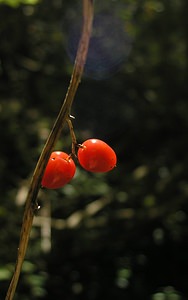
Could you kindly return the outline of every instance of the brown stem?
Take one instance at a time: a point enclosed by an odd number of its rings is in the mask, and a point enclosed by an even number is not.
[[[79,83],[80,83],[87,55],[90,37],[92,28],[93,14],[93,0],[83,0],[83,24],[82,33],[79,44],[76,57],[75,62],[69,86],[66,95],[59,113],[49,136],[41,154],[35,169],[33,175],[28,193],[26,200],[26,204],[24,213],[22,226],[20,236],[19,246],[17,255],[17,259],[13,276],[6,295],[6,300],[12,300],[15,294],[16,289],[18,282],[22,266],[25,256],[28,244],[30,233],[32,226],[34,215],[38,207],[37,202],[37,198],[40,187],[41,180],[47,163],[51,153],[59,137],[69,115],[71,108]]]
[[[76,150],[75,150],[77,143],[76,134],[75,136],[73,125],[71,120],[72,116],[70,116],[67,120],[67,121],[69,128],[70,133],[72,142],[72,151],[71,156],[72,154],[75,158],[76,156]]]

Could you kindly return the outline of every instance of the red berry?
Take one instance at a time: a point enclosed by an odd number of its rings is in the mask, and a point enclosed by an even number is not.
[[[111,170],[116,166],[117,158],[115,153],[113,149],[107,144],[103,141],[98,139],[88,139],[81,145],[78,151],[78,159],[81,166],[88,171],[93,172],[107,172]]]
[[[55,189],[60,188],[67,184],[73,177],[75,173],[76,169],[75,163],[72,159],[67,153],[59,151],[54,151],[51,155],[48,162],[42,179],[41,186],[50,189]]]

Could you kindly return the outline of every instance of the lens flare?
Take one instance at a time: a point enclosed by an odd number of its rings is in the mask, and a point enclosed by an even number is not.
[[[95,16],[93,26],[93,30],[90,42],[87,60],[86,62],[84,74],[89,77],[99,80],[107,78],[111,76],[118,71],[123,63],[127,58],[130,52],[132,44],[132,38],[126,29],[125,23],[116,16],[109,13],[101,13]],[[81,28],[81,22],[76,21],[71,23],[71,25],[68,31],[67,42],[67,51],[70,58],[71,62],[74,62],[80,36]]]

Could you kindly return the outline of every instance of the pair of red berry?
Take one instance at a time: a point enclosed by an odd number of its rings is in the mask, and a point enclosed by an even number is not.
[[[107,144],[105,142],[98,139],[87,139],[84,143],[80,145],[77,154],[78,160],[81,166],[86,170],[92,172],[107,172],[111,170],[116,166],[117,158],[115,153],[113,149]],[[54,151],[51,155],[46,167],[42,180],[41,185],[46,188],[51,189],[55,189],[60,188],[67,184],[74,176],[76,169],[76,167],[71,155],[68,155],[67,153],[59,151]]]

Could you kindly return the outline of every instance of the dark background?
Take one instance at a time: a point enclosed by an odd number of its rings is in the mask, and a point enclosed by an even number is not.
[[[72,182],[63,188],[55,191],[42,190],[39,195],[40,210],[34,221],[29,246],[15,298],[21,300],[46,300],[57,299],[72,300],[81,299],[94,300],[109,299],[146,300],[188,300],[188,145],[187,141],[188,117],[188,0],[131,0],[107,1],[95,1],[94,30],[84,76],[73,104],[72,113],[75,117],[74,126],[79,143],[90,137],[102,138],[115,149],[118,159],[117,168],[108,174],[89,174],[78,166],[76,175]],[[0,6],[0,183],[0,299],[4,299],[14,269],[24,206],[24,200],[35,165],[64,98],[69,82],[72,70],[72,66],[79,37],[82,12],[81,1],[44,0],[32,5],[32,1],[16,1],[1,1]],[[71,142],[68,129],[65,127],[55,149],[71,152]]]

